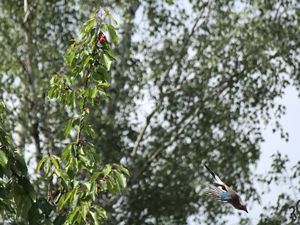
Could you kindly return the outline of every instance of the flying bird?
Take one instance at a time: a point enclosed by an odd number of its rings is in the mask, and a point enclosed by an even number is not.
[[[209,184],[208,187],[208,194],[213,197],[220,201],[224,202],[229,203],[235,208],[239,210],[242,210],[248,213],[245,203],[243,202],[237,192],[235,191],[224,183],[208,166],[204,164],[206,168],[210,173],[214,179],[214,181],[213,185]]]

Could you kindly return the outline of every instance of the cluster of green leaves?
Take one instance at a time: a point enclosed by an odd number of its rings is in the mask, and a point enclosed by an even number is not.
[[[0,105],[0,179],[0,214],[3,218],[8,220],[5,222],[14,221],[18,221],[19,218],[27,218],[29,222],[32,215],[39,213],[37,210],[36,197],[36,193],[29,179],[27,168],[26,164],[23,157],[17,152],[13,145],[12,139],[7,132],[5,124],[5,120],[7,112],[5,105],[1,100]]]
[[[71,142],[63,150],[60,156],[50,154],[42,159],[39,163],[37,168],[38,172],[42,167],[45,175],[52,182],[55,176],[55,180],[54,184],[49,186],[48,192],[52,193],[54,188],[57,196],[49,196],[53,201],[60,215],[60,220],[67,221],[66,224],[79,224],[83,222],[87,223],[98,224],[100,220],[107,219],[107,215],[104,209],[95,203],[100,193],[105,192],[109,192],[113,194],[119,194],[126,186],[126,178],[129,174],[127,169],[117,164],[103,166],[90,139],[95,138],[95,132],[92,127],[88,122],[88,117],[93,108],[108,97],[107,89],[110,81],[109,72],[112,62],[116,58],[108,41],[100,42],[100,38],[107,32],[115,45],[118,40],[114,26],[105,22],[111,15],[108,10],[101,9],[97,14],[83,25],[80,31],[80,37],[75,39],[65,55],[65,63],[66,67],[63,72],[53,76],[50,82],[51,86],[48,93],[49,98],[54,98],[65,105],[70,108],[72,117],[67,121],[64,134]]]

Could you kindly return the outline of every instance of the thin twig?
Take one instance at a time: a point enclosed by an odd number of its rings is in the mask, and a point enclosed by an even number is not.
[[[161,105],[161,101],[160,104],[157,105],[150,113],[146,118],[146,121],[144,126],[140,132],[138,136],[138,137],[135,142],[134,147],[131,154],[132,157],[135,156],[136,153],[140,144],[140,143],[142,140],[146,130],[150,123],[151,119],[153,116],[159,109]]]
[[[200,110],[199,106],[194,112],[192,115],[186,122],[178,131],[175,135],[173,135],[169,141],[170,142],[168,142],[160,148],[155,151],[149,158],[147,161],[148,165],[149,164],[165,149],[169,146],[182,134],[186,128],[193,120]]]

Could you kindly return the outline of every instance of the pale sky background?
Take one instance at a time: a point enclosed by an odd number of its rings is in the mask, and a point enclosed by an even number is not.
[[[287,154],[289,158],[288,166],[290,167],[296,164],[300,159],[300,153],[299,149],[300,145],[300,100],[298,96],[297,90],[293,87],[288,87],[285,94],[281,101],[287,108],[286,111],[286,115],[284,115],[280,121],[283,126],[284,130],[289,133],[289,141],[287,142],[281,138],[278,133],[273,133],[271,127],[269,126],[264,130],[263,134],[265,141],[261,146],[261,151],[262,153],[258,165],[255,169],[254,173],[265,174],[270,168],[272,161],[270,156],[278,151],[283,155]],[[287,191],[288,187],[290,183],[285,184],[287,185],[283,184],[278,186],[272,185],[270,194],[262,196],[262,201],[264,206],[269,203],[275,205],[278,195],[283,192]],[[262,210],[262,206],[256,204],[251,210],[249,216],[254,219],[258,218],[258,217]],[[296,193],[292,193],[293,198],[294,197],[298,199],[293,199],[296,201],[300,199],[300,195],[294,196]]]

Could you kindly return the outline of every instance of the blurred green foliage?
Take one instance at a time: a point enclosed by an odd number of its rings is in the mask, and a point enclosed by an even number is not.
[[[94,110],[85,110],[84,121],[91,126],[84,127],[85,140],[92,143],[97,154],[97,161],[103,165],[122,162],[131,173],[126,190],[118,197],[105,192],[94,201],[109,212],[108,224],[184,224],[190,215],[199,215],[199,224],[226,224],[226,219],[222,215],[231,214],[232,208],[217,204],[202,196],[207,181],[202,162],[207,162],[224,176],[229,185],[234,187],[250,202],[259,202],[264,190],[255,190],[253,185],[257,180],[269,188],[280,182],[299,194],[299,165],[288,171],[284,154],[276,155],[270,173],[259,176],[251,172],[250,167],[258,161],[261,152],[260,145],[263,141],[262,127],[269,124],[271,118],[275,118],[274,131],[279,133],[283,139],[289,140],[279,121],[286,108],[277,101],[282,97],[286,88],[292,85],[299,90],[299,0],[251,1],[152,1],[117,1],[62,1],[28,1],[28,14],[24,12],[24,2],[3,0],[0,5],[1,68],[0,96],[6,104],[8,112],[5,118],[6,130],[13,139],[15,148],[24,156],[24,149],[34,148],[34,157],[30,162],[36,162],[45,156],[47,162],[54,164],[50,155],[60,155],[62,148],[67,161],[69,150],[75,151],[71,140],[79,125],[84,97]],[[116,63],[110,63],[116,56],[111,52],[107,52],[95,60],[89,57],[91,44],[86,54],[78,45],[72,45],[80,35],[80,26],[98,6],[99,4],[112,9],[120,25],[116,31],[119,35],[118,45],[114,47],[117,57]],[[241,215],[241,224],[271,224],[281,220],[281,224],[290,223],[289,214],[286,210],[298,200],[288,192],[278,196],[277,206],[267,206],[260,218],[249,219]],[[47,195],[47,170],[42,170],[42,176],[33,176],[31,180],[39,199]],[[78,80],[69,77],[81,70],[85,71],[96,61],[101,65],[91,78],[89,87],[83,90],[85,74],[78,74]],[[102,28],[111,43],[117,41],[109,26]],[[48,101],[47,94],[57,97],[59,101]],[[76,166],[69,169],[69,176],[76,174]],[[56,72],[52,85],[49,90],[49,81]],[[110,84],[108,97],[103,92],[107,91],[106,83]],[[63,67],[64,60],[73,70]],[[71,44],[71,48],[63,60],[64,53]],[[78,52],[78,58],[73,58],[73,51]],[[104,71],[111,67],[110,75]],[[3,157],[0,164],[6,161]],[[83,172],[82,177],[88,179]]]

